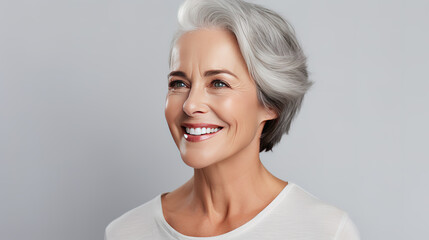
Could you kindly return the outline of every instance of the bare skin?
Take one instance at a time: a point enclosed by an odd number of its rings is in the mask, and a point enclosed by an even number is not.
[[[288,183],[273,176],[262,164],[259,157],[260,136],[266,121],[278,117],[273,111],[262,106],[257,99],[256,85],[250,76],[234,35],[223,29],[201,29],[183,35],[177,44],[173,58],[175,63],[169,78],[169,92],[167,96],[165,114],[171,133],[185,163],[194,168],[194,176],[179,188],[161,196],[164,217],[169,225],[184,235],[200,237],[217,236],[237,228],[249,221],[265,208],[284,188]],[[187,139],[183,127],[183,123],[206,123],[215,124],[223,128],[213,137],[203,141],[193,142]],[[220,69],[226,70],[231,73],[206,74],[211,71]],[[225,85],[219,84],[220,79]]]
[[[195,170],[195,176],[179,188],[174,191],[162,196],[162,202],[164,218],[176,231],[188,236],[205,237],[221,235],[237,228],[254,218],[260,212],[272,201],[287,184],[287,183],[273,176],[261,165],[256,170],[259,174],[251,176],[250,174],[234,183],[224,185],[220,184],[212,185],[207,181],[200,178],[205,178],[204,173],[196,173],[201,171]],[[256,181],[259,177],[262,181],[260,182]],[[246,179],[250,182],[245,184]]]

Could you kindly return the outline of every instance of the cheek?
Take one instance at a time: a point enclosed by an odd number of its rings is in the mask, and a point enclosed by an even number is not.
[[[184,100],[182,100],[183,98],[184,97],[176,94],[168,94],[166,98],[165,109],[165,113],[166,117],[169,116],[177,114],[178,110],[181,110],[183,105]]]
[[[243,135],[253,134],[253,129],[258,127],[258,101],[256,96],[248,95],[238,96],[230,97],[222,99],[218,99],[217,109],[220,116],[231,128],[237,134],[245,134]]]
[[[177,128],[176,124],[180,119],[182,111],[183,101],[184,103],[184,97],[179,95],[168,95],[166,99],[165,112],[165,117],[169,127],[172,134],[174,134],[175,128]]]

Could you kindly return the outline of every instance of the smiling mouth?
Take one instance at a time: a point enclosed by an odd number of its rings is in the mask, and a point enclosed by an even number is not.
[[[186,134],[192,135],[195,136],[204,135],[208,134],[215,133],[222,129],[222,127],[210,128],[204,128],[206,127],[200,128],[195,128],[183,127],[184,130]]]
[[[183,135],[186,140],[190,142],[197,142],[206,140],[216,135],[219,131],[223,129],[223,127],[217,126],[219,127],[211,128],[207,127],[198,128],[182,127],[184,133]]]

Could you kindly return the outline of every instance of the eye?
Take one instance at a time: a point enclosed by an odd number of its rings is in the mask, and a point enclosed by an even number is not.
[[[173,80],[175,81],[171,81],[169,84],[169,88],[183,88],[188,86],[182,81],[180,80]]]
[[[216,80],[212,81],[212,83],[213,87],[218,88],[229,87],[228,84],[227,84],[224,82],[220,80]]]

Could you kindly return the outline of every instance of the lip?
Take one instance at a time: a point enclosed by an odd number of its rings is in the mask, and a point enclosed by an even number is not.
[[[223,127],[222,127],[218,125],[203,123],[183,123],[182,126],[183,135],[185,139],[186,140],[190,142],[198,142],[203,141],[209,139],[213,137],[217,134],[222,131]],[[220,128],[220,130],[216,132],[202,135],[191,135],[186,133],[185,128],[204,128],[202,127],[209,128]]]
[[[206,123],[184,123],[183,122],[182,127],[195,128],[204,128],[202,127],[209,128],[218,128],[218,127],[222,128],[223,127],[218,125]]]

